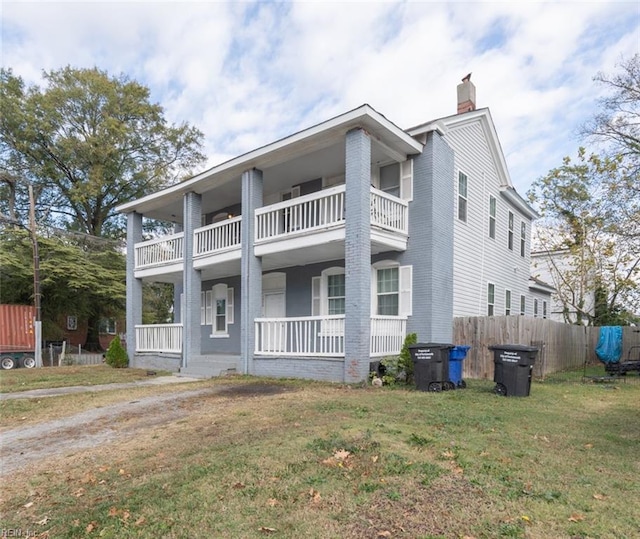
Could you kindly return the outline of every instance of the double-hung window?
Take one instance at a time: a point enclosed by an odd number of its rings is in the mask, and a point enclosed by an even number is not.
[[[228,326],[234,323],[234,289],[223,283],[218,283],[209,290],[201,292],[201,325],[210,325],[212,329],[211,337],[228,337]]]
[[[495,239],[496,231],[496,223],[497,203],[496,198],[490,194],[489,201],[489,236],[491,239]]]
[[[376,273],[377,279],[377,314],[382,315],[397,316],[399,313],[399,267],[379,268]]]
[[[508,214],[508,246],[509,250],[513,250],[514,245],[514,215],[511,211]]]
[[[520,250],[520,255],[521,257],[525,257],[526,242],[526,232],[527,230],[525,221],[522,221],[521,224]]]
[[[506,289],[505,294],[505,315],[511,315],[511,291]]]
[[[520,315],[524,316],[526,313],[526,297],[525,295],[521,295],[520,298]]]
[[[345,314],[345,273],[339,274],[327,275],[327,315],[340,315]]]
[[[495,285],[489,282],[487,290],[487,312],[488,316],[493,316],[495,312]]]
[[[467,204],[468,200],[467,197],[468,179],[465,173],[459,172],[458,181],[458,218],[460,221],[467,222]]]

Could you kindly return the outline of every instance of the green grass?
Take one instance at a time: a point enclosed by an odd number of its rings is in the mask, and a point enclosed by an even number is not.
[[[510,398],[494,396],[492,382],[468,380],[468,389],[435,394],[402,389],[366,389],[315,383],[272,381],[288,390],[281,393],[217,395],[198,398],[191,417],[142,432],[135,437],[44,464],[16,482],[6,481],[2,505],[2,528],[28,528],[55,538],[95,537],[204,538],[214,537],[349,538],[354,537],[451,538],[537,538],[630,539],[638,536],[637,502],[640,498],[640,424],[638,420],[639,386],[635,384],[581,384],[581,372],[560,375],[532,385],[530,397]]]
[[[0,371],[0,392],[5,393],[47,388],[94,385],[131,382],[148,378],[147,370],[129,368],[117,369],[104,365],[92,365],[90,366],[71,366],[47,367],[32,369],[14,369],[6,371]],[[163,371],[156,371],[156,376],[171,374]]]

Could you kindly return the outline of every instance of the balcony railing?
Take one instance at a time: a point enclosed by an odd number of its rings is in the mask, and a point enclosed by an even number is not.
[[[199,256],[212,254],[234,248],[240,247],[241,241],[241,215],[237,217],[203,227],[195,230],[195,237],[194,256]]]
[[[305,231],[321,230],[344,222],[345,195],[345,186],[341,185],[297,198],[263,207],[256,210],[256,229],[255,242],[260,242],[285,237]]]
[[[395,232],[408,233],[408,202],[371,187],[371,225],[381,227]]]
[[[179,262],[183,261],[184,232],[171,235],[156,239],[137,243],[135,247],[135,268],[139,269]]]
[[[158,324],[156,325],[139,325],[135,326],[136,340],[136,352],[159,352],[180,353],[182,350],[182,335],[183,329],[182,324]]]

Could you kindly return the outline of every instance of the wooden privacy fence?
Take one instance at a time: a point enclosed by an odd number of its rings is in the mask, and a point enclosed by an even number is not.
[[[471,347],[463,364],[463,378],[492,379],[494,371],[494,354],[488,346],[504,344],[516,344],[538,347],[538,352],[534,366],[534,376],[540,378],[548,374],[582,367],[586,363],[599,363],[595,353],[600,331],[600,327],[589,327],[566,324],[545,319],[520,316],[497,316],[493,317],[462,317],[453,319],[453,343],[457,345],[467,345]],[[640,345],[640,331],[634,327],[623,327],[623,358],[626,358],[630,347]]]

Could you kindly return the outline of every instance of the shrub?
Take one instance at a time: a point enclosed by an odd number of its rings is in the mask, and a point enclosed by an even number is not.
[[[112,367],[117,368],[123,368],[128,367],[129,358],[126,351],[122,345],[119,336],[116,336],[111,342],[105,355],[105,362]]]
[[[409,346],[417,343],[417,333],[409,333],[406,337],[399,356],[399,362],[398,360],[399,367],[405,374],[405,383],[409,384],[413,383],[413,361],[410,353]]]

